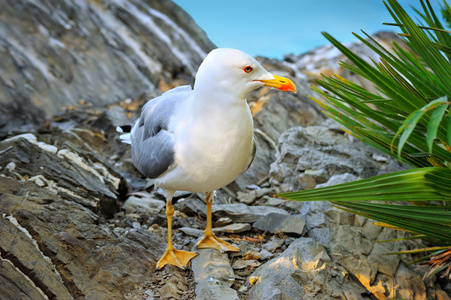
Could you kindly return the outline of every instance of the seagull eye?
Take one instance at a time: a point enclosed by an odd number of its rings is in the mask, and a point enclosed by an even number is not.
[[[243,70],[245,73],[249,73],[252,72],[253,68],[251,66],[247,66],[243,68]]]

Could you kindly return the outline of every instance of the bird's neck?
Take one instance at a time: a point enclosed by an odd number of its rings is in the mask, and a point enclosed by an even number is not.
[[[221,91],[223,90],[217,88],[213,90],[207,88],[202,89],[194,89],[194,94],[193,101],[192,105],[195,106],[198,111],[210,111],[214,110],[219,112],[222,111],[222,112],[235,109],[242,109],[247,106],[246,97],[245,95],[239,95],[235,93],[230,93],[230,90],[226,91]]]

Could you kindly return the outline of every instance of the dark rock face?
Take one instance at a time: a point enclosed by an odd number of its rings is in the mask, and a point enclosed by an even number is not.
[[[146,98],[160,93],[160,88],[167,89],[178,81],[189,82],[204,57],[214,46],[204,33],[187,14],[171,1],[96,1],[92,0],[74,1],[65,0],[57,1],[48,0],[35,2],[10,0],[0,0],[0,52],[2,56],[0,63],[0,126],[4,130],[19,129],[23,125],[32,123],[38,125],[65,106],[77,106],[80,102],[102,106],[144,94]]]
[[[76,202],[96,212],[111,216],[116,212],[117,200],[120,196],[118,191],[126,192],[126,181],[110,167],[105,164],[103,159],[93,153],[88,153],[83,151],[69,141],[67,141],[59,148],[42,142],[38,142],[35,136],[31,134],[24,134],[0,142],[0,166],[4,174],[24,180],[33,181],[40,187],[57,192],[64,199]]]
[[[10,295],[24,295],[24,299],[44,299],[44,295],[51,299],[67,299],[83,297],[94,299],[114,299],[121,296],[121,291],[145,280],[155,269],[155,256],[158,252],[151,251],[162,242],[158,237],[141,238],[150,244],[144,245],[126,237],[118,238],[108,226],[99,224],[99,217],[87,208],[73,201],[67,201],[58,195],[31,182],[20,182],[4,177],[0,177],[0,211],[8,216],[0,219],[0,263],[2,288],[0,292],[0,299],[11,299]]]
[[[81,149],[82,143],[78,145],[71,144],[67,138],[64,144],[58,147],[38,141],[33,134],[25,134],[0,142],[0,210],[3,214],[0,223],[0,264],[2,269],[0,279],[8,288],[1,289],[0,298],[8,300],[10,294],[18,295],[22,294],[30,299],[43,299],[44,295],[51,299],[67,299],[85,296],[98,299],[113,299],[119,297],[123,291],[144,280],[155,270],[155,259],[161,252],[162,239],[147,232],[135,233],[131,235],[118,236],[111,228],[101,221],[102,216],[110,216],[117,211],[118,200],[121,193],[126,193],[126,184],[124,179],[99,157],[98,152],[88,152]]]

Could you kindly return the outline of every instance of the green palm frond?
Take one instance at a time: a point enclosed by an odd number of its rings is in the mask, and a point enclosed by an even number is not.
[[[302,201],[323,201],[326,199],[329,201],[344,201],[348,202],[359,201],[418,201],[422,202],[426,201],[447,201],[451,202],[451,169],[430,167],[426,168],[418,168],[391,173],[351,182],[317,189],[306,190],[301,192],[292,192],[279,194],[280,197],[291,200]]]

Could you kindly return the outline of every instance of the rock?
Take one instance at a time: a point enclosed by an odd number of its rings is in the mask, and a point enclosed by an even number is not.
[[[273,190],[270,188],[261,188],[257,189],[254,189],[250,191],[246,192],[238,192],[237,199],[238,197],[239,202],[244,203],[249,205],[253,203],[256,199],[261,197],[271,192]]]
[[[250,192],[238,192],[237,197],[238,201],[241,203],[245,203],[245,204],[249,205],[255,202],[256,198],[255,191],[253,190]]]
[[[396,284],[396,297],[400,298],[404,297],[407,299],[426,299],[426,289],[421,275],[405,266],[404,264],[400,264],[399,268],[395,276]]]
[[[196,215],[200,213],[204,216],[206,216],[206,203],[201,200],[197,198],[193,197],[194,198],[189,198],[182,201],[177,202],[177,208],[179,211],[184,213],[188,215]]]
[[[387,255],[387,253],[390,253],[390,249],[382,243],[375,243],[369,255],[368,256],[368,260],[379,273],[387,275],[392,278],[395,274],[398,268],[400,262],[400,258],[396,255]]]
[[[250,224],[246,223],[236,223],[228,225],[221,227],[217,227],[213,228],[213,232],[216,233],[240,233],[248,231],[252,228]]]
[[[328,226],[328,219],[326,214],[331,210],[334,209],[330,202],[322,201],[313,201],[311,202],[305,202],[300,211],[301,217],[306,221],[306,225],[308,229],[324,227]]]
[[[330,299],[334,298],[351,299],[369,299],[364,297],[369,294],[360,284],[353,279],[345,269],[331,260],[325,248],[313,240],[306,238],[299,238],[292,243],[280,256],[271,260],[264,264],[251,275],[258,278],[255,284],[250,288],[249,299],[319,299]]]
[[[0,51],[6,54],[0,62],[0,70],[5,82],[0,88],[1,98],[0,125],[5,131],[22,129],[28,121],[38,126],[65,106],[104,106],[120,100],[137,97],[142,94],[147,98],[169,88],[177,82],[185,83],[190,81],[201,61],[214,46],[207,36],[185,12],[172,2],[110,1],[101,2],[93,1],[84,1],[80,2],[64,1],[55,7],[54,2],[46,0],[34,5],[22,0],[12,2],[2,0],[0,4],[2,8],[2,21],[0,25]]]
[[[216,218],[227,217],[231,218],[235,222],[242,222],[251,223],[256,221],[261,217],[271,213],[288,214],[285,210],[277,208],[264,206],[248,206],[244,204],[240,203],[241,204],[230,204],[212,205],[212,213]]]
[[[245,253],[243,255],[243,259],[246,260],[257,260],[261,258],[262,256],[262,254],[261,253],[251,249],[252,250],[249,250]]]
[[[13,263],[10,260],[1,258],[0,261],[0,285],[3,287],[0,291],[0,298],[5,299],[12,299],[16,298],[27,299],[34,299],[38,300],[43,299],[48,299],[41,289],[35,286],[35,284],[26,277],[19,268],[15,267]],[[66,296],[70,297],[70,295],[66,292]]]
[[[248,231],[251,229],[251,225],[247,223],[234,223],[236,224],[232,224],[221,227],[214,227],[212,231],[216,234],[221,233],[240,233]],[[203,230],[196,229],[188,227],[182,227],[177,229],[181,231],[188,235],[192,236],[199,237],[203,236]]]
[[[331,176],[348,173],[365,178],[376,175],[379,169],[378,165],[370,158],[374,150],[358,141],[350,142],[347,136],[343,133],[332,130],[324,126],[312,126],[310,127],[294,127],[286,131],[280,136],[279,143],[276,154],[277,160],[271,165],[270,176],[270,181],[274,189],[283,192],[314,188],[318,184],[323,183],[328,180]]]
[[[232,265],[232,269],[236,270],[250,268],[255,268],[260,266],[262,264],[256,260],[236,260]]]
[[[233,222],[232,221],[232,220],[233,219],[225,217],[227,218],[219,218],[214,224],[215,227],[221,227],[223,226],[228,225]]]
[[[196,229],[188,227],[182,227],[177,229],[183,232],[188,235],[196,237],[200,237],[203,236],[203,230]]]
[[[348,182],[350,182],[354,181],[358,179],[355,175],[348,173],[343,173],[345,174],[334,175],[331,177],[329,179],[326,183],[324,183],[316,185],[316,188],[331,186]]]
[[[265,249],[261,249],[260,252],[261,255],[260,260],[265,260],[272,257],[273,255],[273,254]]]
[[[338,247],[342,247],[346,249],[346,252],[356,255],[360,255],[361,254],[365,255],[369,255],[373,247],[373,243],[369,240],[364,237],[361,233],[361,229],[353,226],[345,225],[341,225],[343,226],[339,226],[336,232],[332,238],[332,242],[338,246],[334,248],[338,251]]]
[[[298,212],[301,210],[305,202],[299,201],[286,201],[283,206],[284,207],[291,211]]]
[[[196,251],[200,254],[191,261],[196,284],[196,300],[208,300],[212,299],[225,300],[230,300],[239,299],[236,291],[229,287],[234,283],[235,276],[228,260],[227,255],[213,249],[199,249]]]
[[[170,282],[169,282],[159,289],[159,293],[160,293],[162,299],[169,299],[173,298],[177,299],[181,299],[180,295],[177,293],[178,289],[176,285]]]
[[[289,201],[287,200],[266,196],[263,198],[267,201],[267,205],[272,206],[277,206],[285,204]]]
[[[272,252],[281,247],[284,243],[285,242],[281,239],[274,236],[271,240],[262,245],[263,249],[264,249],[267,251]]]
[[[42,188],[58,194],[68,201],[75,201],[95,212],[99,212],[111,217],[116,211],[118,198],[123,196],[118,193],[125,193],[125,182],[121,176],[113,170],[106,161],[94,153],[85,151],[79,147],[66,141],[59,147],[39,141],[33,134],[22,134],[0,142],[0,174],[34,182]],[[14,167],[10,167],[13,162]]]
[[[154,199],[151,194],[142,192],[138,193],[127,198],[122,207],[127,213],[136,212],[147,213],[153,215],[158,214],[165,206],[165,201]]]
[[[117,105],[113,105],[108,109],[103,111],[101,114],[92,124],[94,126],[101,129],[108,134],[115,135],[118,133],[116,131],[118,126],[124,126],[122,125],[132,124],[133,121],[127,116],[126,112],[122,106]]]
[[[373,159],[378,162],[387,162],[388,160],[388,158],[386,156],[375,153],[372,156]]]
[[[76,297],[84,297],[94,299],[112,299],[122,297],[124,291],[131,289],[135,284],[145,281],[155,270],[156,256],[164,252],[164,242],[157,236],[147,233],[151,238],[141,235],[135,239],[124,237],[117,237],[109,227],[101,223],[99,217],[81,204],[64,198],[65,196],[53,190],[42,188],[32,181],[18,181],[10,177],[0,176],[0,237],[0,252],[3,269],[9,271],[1,274],[0,278],[14,278],[15,289],[31,288],[25,291],[18,291],[18,295],[23,294],[36,296],[38,300],[43,293],[48,298],[69,299]]]
[[[305,221],[300,217],[283,214],[272,213],[260,218],[254,223],[253,223],[252,227],[262,231],[273,233],[278,233],[293,234],[299,236],[303,235],[305,227]]]

